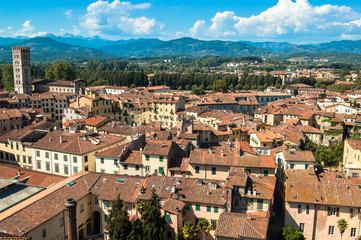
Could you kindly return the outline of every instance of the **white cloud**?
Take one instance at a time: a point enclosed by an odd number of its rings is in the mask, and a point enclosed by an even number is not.
[[[163,24],[159,23],[155,19],[151,19],[144,16],[132,17],[131,14],[134,11],[147,9],[151,6],[149,3],[133,4],[129,2],[120,2],[119,0],[115,0],[112,2],[99,0],[91,4],[87,8],[87,14],[82,17],[81,22],[81,26],[87,29],[92,34],[98,34],[119,35],[124,34],[147,35],[157,32],[163,28]]]
[[[312,6],[308,0],[279,0],[277,4],[258,14],[248,17],[244,17],[238,16],[232,11],[217,12],[207,25],[204,20],[198,20],[191,30],[189,34],[194,36],[212,38],[219,37],[236,39],[261,40],[292,40],[297,41],[301,38],[311,40],[322,41],[328,38],[342,38],[342,34],[350,35],[361,32],[361,14],[357,13],[349,7],[333,5]],[[203,21],[203,29],[195,27],[198,21]],[[317,39],[322,35],[325,39]]]
[[[63,13],[65,14],[67,18],[71,18],[72,16],[72,10],[67,10]]]
[[[15,31],[14,36],[21,36],[34,37],[43,36],[47,34],[46,32],[37,32],[35,31],[35,27],[31,25],[31,21],[30,20],[26,20],[22,26],[22,28],[16,32]]]
[[[8,25],[7,30],[12,30],[14,28],[10,26],[9,27]]]
[[[189,30],[191,35],[194,36],[198,33],[206,30],[206,22],[203,20],[200,20],[196,21],[192,28],[189,29],[191,30]]]

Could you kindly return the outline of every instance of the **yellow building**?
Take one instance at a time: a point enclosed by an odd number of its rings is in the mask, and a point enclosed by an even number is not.
[[[84,95],[79,96],[72,101],[69,106],[69,107],[76,108],[81,108],[86,107],[88,108],[88,112],[92,112],[94,116],[95,115],[107,117],[111,117],[113,113],[112,106],[112,99],[103,95],[99,96],[98,92],[94,91],[86,90],[86,94]]]

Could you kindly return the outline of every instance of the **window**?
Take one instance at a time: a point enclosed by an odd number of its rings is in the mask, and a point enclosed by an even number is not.
[[[170,222],[171,218],[170,220],[170,215],[168,214],[165,215],[165,220],[168,222]]]
[[[58,154],[56,152],[54,155],[54,159],[57,160],[58,160]]]
[[[307,205],[298,205],[298,213],[309,214],[309,206]]]
[[[68,160],[67,155],[64,155],[63,158],[63,159],[66,163]]]
[[[212,174],[215,175],[216,173],[216,167],[212,167]]]
[[[55,166],[55,172],[58,173],[59,173],[59,164],[56,163],[54,166]]]
[[[40,157],[40,151],[36,151],[37,158],[38,157]]]
[[[359,216],[358,215],[359,210],[357,209],[352,209],[351,207],[351,218],[355,218]]]
[[[104,165],[104,158],[102,158],[100,160],[102,165],[103,163]]]
[[[31,164],[32,162],[32,157],[30,156],[28,156],[28,163]]]
[[[257,199],[257,210],[263,210],[263,199]]]
[[[117,160],[118,159],[114,159],[114,165],[118,165]]]
[[[13,149],[13,142],[10,142],[11,149]]]
[[[26,163],[26,156],[23,156],[23,163]]]
[[[295,164],[294,166],[294,164],[290,164],[290,169],[294,169]]]
[[[46,238],[46,229],[43,229],[42,232],[42,238]]]
[[[159,174],[164,174],[164,168],[163,167],[159,167]]]
[[[334,207],[330,207],[332,208],[329,208],[329,215],[334,216],[338,216],[338,208]]]
[[[19,163],[20,159],[20,156],[18,155],[17,154],[16,159]]]
[[[16,150],[19,150],[19,143],[16,143]]]
[[[37,161],[37,169],[41,169],[41,161]]]
[[[25,146],[23,144],[22,149],[22,151],[25,151]]]
[[[332,226],[329,226],[328,235],[334,235],[334,228],[336,227]]]
[[[246,173],[251,174],[251,169],[246,169]]]
[[[268,170],[264,170],[264,176],[268,176]]]
[[[150,172],[150,166],[145,166],[145,172]]]
[[[75,156],[73,156],[73,162],[76,163],[77,163],[77,157]]]
[[[105,200],[104,203],[104,207],[105,209],[109,208],[109,201]]]
[[[84,159],[85,162],[88,162],[88,156],[85,156]]]
[[[49,158],[49,152],[45,152],[45,157],[48,158]]]
[[[200,211],[200,205],[196,205],[196,211]]]
[[[73,167],[73,174],[79,173],[78,172],[78,167]]]
[[[187,208],[188,210],[192,210],[192,204],[187,204]]]
[[[83,212],[84,210],[84,204],[82,204],[84,203],[80,204],[80,212]]]
[[[136,169],[137,171],[140,169],[139,165],[136,165],[135,167],[135,171]]]
[[[159,156],[159,161],[162,162],[163,162],[163,156]]]
[[[46,170],[49,171],[50,171],[50,162],[46,162]]]
[[[85,166],[84,169],[86,171],[88,171],[88,166]]]
[[[64,174],[68,175],[69,174],[69,170],[67,165],[64,165]]]
[[[300,223],[300,232],[304,232],[305,223]]]
[[[98,197],[95,197],[94,200],[94,204],[97,205],[98,205]]]
[[[305,164],[305,169],[308,169],[308,164]]]
[[[217,220],[211,220],[211,229],[214,230],[217,228]]]
[[[351,232],[350,236],[352,237],[356,237],[356,228],[351,228]]]
[[[195,173],[199,173],[200,169],[200,167],[199,166],[195,166]]]
[[[127,170],[128,169],[128,165],[126,164],[124,164],[124,170]]]
[[[150,156],[148,155],[146,155],[146,161],[149,161],[150,160]]]
[[[64,218],[60,218],[59,221],[60,224],[59,224],[61,228],[64,224]]]
[[[207,212],[211,212],[211,206],[207,206]]]
[[[218,213],[218,207],[214,207],[214,213]]]

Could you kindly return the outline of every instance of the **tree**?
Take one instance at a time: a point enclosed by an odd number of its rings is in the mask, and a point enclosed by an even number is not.
[[[211,230],[211,226],[208,220],[204,218],[200,218],[198,221],[197,226],[197,230],[202,232],[202,234],[203,240],[205,240],[208,232]]]
[[[352,89],[350,88],[352,87],[347,84],[340,83],[338,84],[333,84],[327,87],[329,88],[326,88],[330,91],[333,91],[343,93],[346,91]]]
[[[142,216],[143,238],[143,239],[150,240],[154,240],[163,239],[163,236],[166,222],[160,211],[160,206],[158,197],[155,192],[154,188],[153,187],[152,194],[152,195],[148,203],[144,205],[144,208]]]
[[[5,89],[5,90],[10,91],[14,90],[13,70],[13,65],[11,64],[6,64],[8,65],[4,65],[1,69],[2,75],[2,84]]]
[[[287,228],[283,228],[282,233],[283,239],[286,240],[305,240],[305,238],[303,234],[299,231],[294,229],[290,226]]]
[[[128,237],[129,240],[141,240],[143,239],[143,235],[142,222],[141,223],[140,219],[136,219],[131,225],[131,231]]]
[[[122,200],[121,201],[118,194],[116,201],[113,204],[109,214],[109,216],[106,222],[108,225],[109,236],[110,240],[126,240],[131,231],[131,224],[128,217],[128,214],[125,208],[124,208]]]
[[[346,220],[345,219],[341,219],[336,223],[338,223],[337,228],[338,226],[341,236],[341,240],[342,240],[343,233],[344,233],[348,226],[348,224]]]
[[[183,227],[183,233],[184,239],[189,240],[197,240],[197,231],[195,226],[190,222],[186,222]]]
[[[212,87],[212,91],[215,92],[227,92],[228,88],[227,82],[224,80],[217,80],[213,83]]]
[[[131,89],[136,87],[136,85],[134,83],[130,85],[130,87]]]
[[[73,68],[69,63],[61,61],[56,61],[48,68],[45,71],[46,78],[50,80],[74,80],[75,78],[75,72]]]

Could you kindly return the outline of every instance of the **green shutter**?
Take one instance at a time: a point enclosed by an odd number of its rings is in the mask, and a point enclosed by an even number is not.
[[[196,211],[200,211],[200,205],[196,205]]]
[[[218,213],[218,207],[214,207],[214,213]]]
[[[211,206],[207,206],[207,212],[211,212]]]

